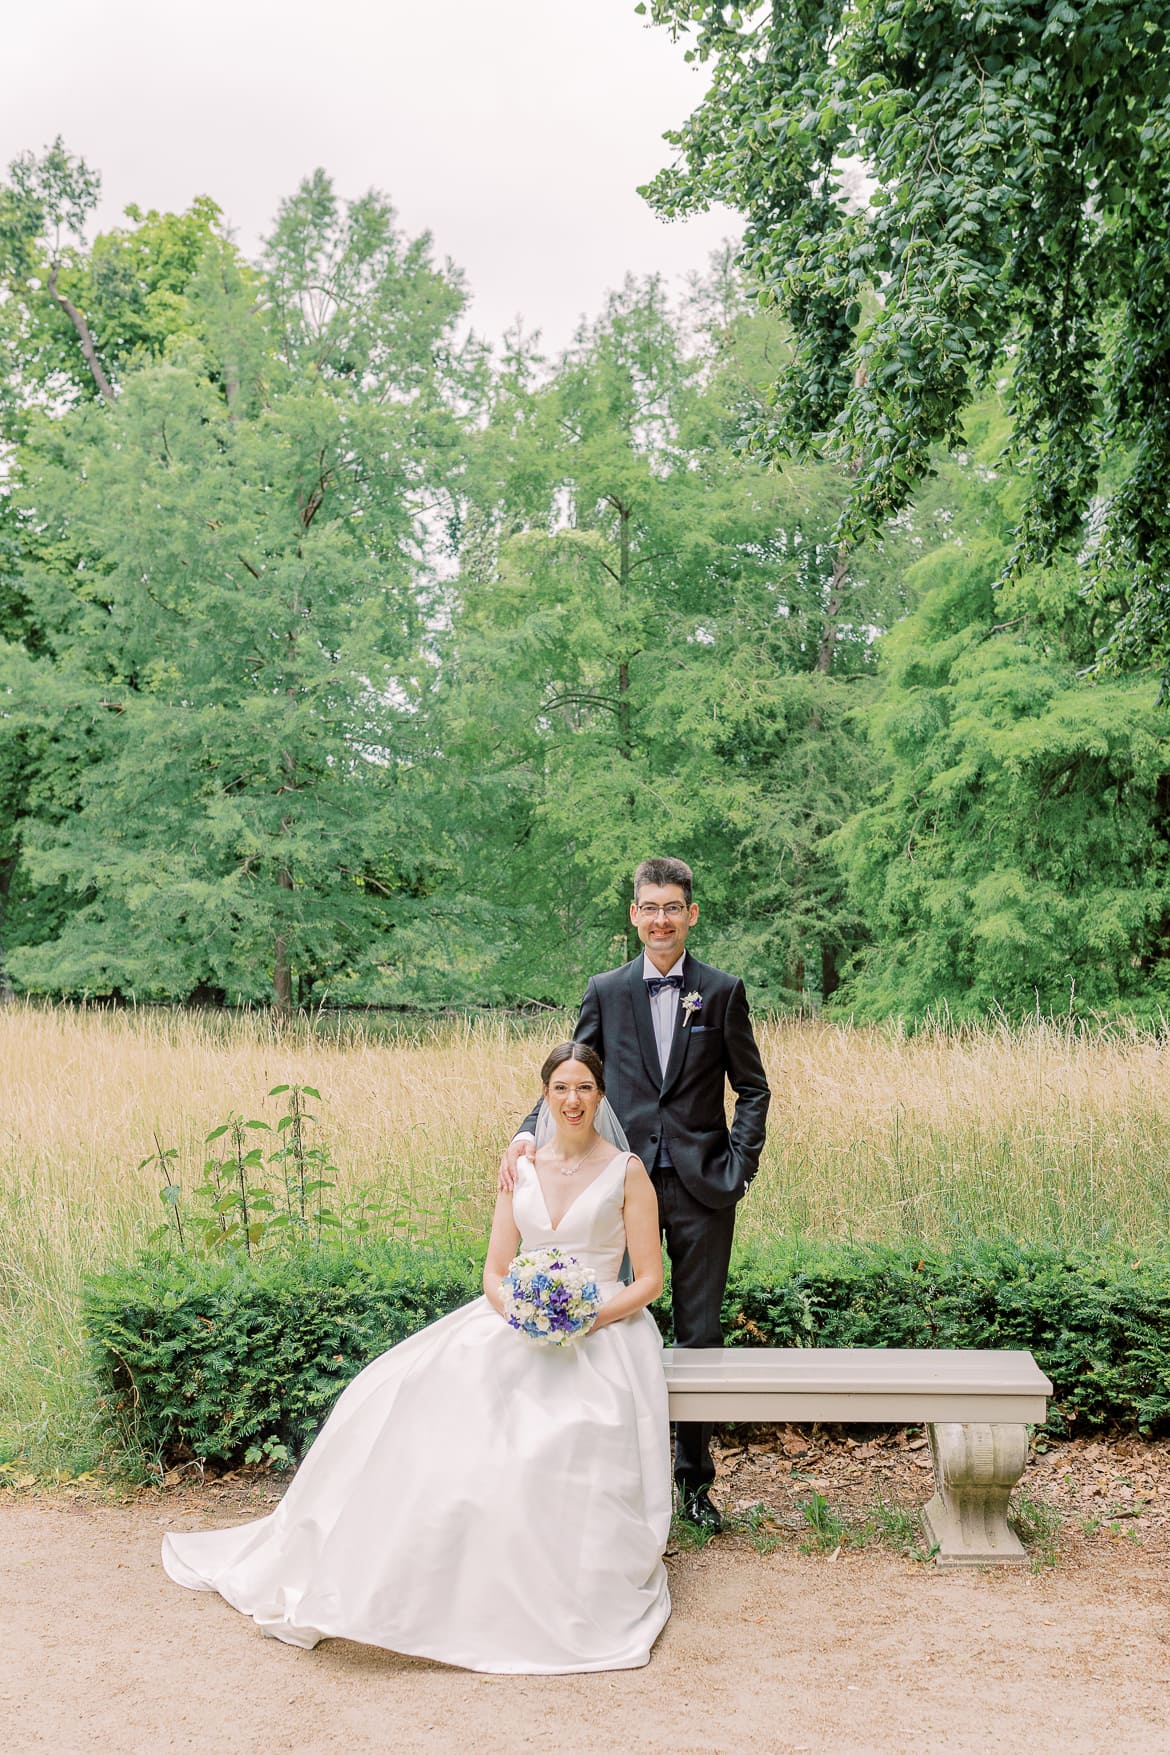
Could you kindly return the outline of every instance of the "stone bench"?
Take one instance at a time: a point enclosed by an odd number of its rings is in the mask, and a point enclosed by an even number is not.
[[[1043,1423],[1052,1387],[1029,1352],[1015,1351],[731,1347],[664,1350],[671,1419],[710,1422],[805,1422],[923,1424],[927,1429],[935,1476],[935,1494],[923,1509],[924,1524],[940,1567],[1025,1564],[1025,1551],[1006,1521],[1010,1493],[1023,1474],[1028,1452],[1028,1423]]]

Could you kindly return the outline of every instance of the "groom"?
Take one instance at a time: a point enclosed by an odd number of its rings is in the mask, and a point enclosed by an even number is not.
[[[606,1093],[635,1150],[650,1171],[658,1198],[660,1224],[671,1266],[672,1311],[676,1344],[685,1347],[722,1346],[721,1307],[730,1259],[736,1205],[756,1173],[763,1144],[770,1092],[751,1026],[743,981],[694,959],[684,946],[698,915],[691,868],[679,859],[652,857],[636,868],[630,918],[645,950],[631,962],[591,978],[582,1003],[574,1038],[596,1050],[605,1065]],[[721,1519],[707,1492],[715,1473],[709,1449],[711,1425],[681,1422],[676,1428],[675,1472],[686,1517],[703,1527],[718,1531]],[[501,1187],[512,1187],[516,1163],[535,1126],[535,1111],[527,1118],[501,1161]],[[725,1080],[737,1095],[731,1131],[725,1122]]]

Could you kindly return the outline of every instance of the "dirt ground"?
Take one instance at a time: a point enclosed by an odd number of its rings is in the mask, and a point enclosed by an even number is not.
[[[558,1746],[581,1751],[890,1755],[913,1749],[1114,1755],[1170,1750],[1170,1504],[1165,1493],[1166,1446],[1069,1444],[1032,1459],[1023,1492],[1037,1530],[1031,1570],[943,1573],[874,1531],[874,1504],[911,1509],[930,1489],[918,1439],[901,1432],[848,1440],[799,1429],[729,1441],[721,1457],[718,1490],[732,1528],[700,1551],[677,1547],[668,1554],[674,1612],[646,1670],[559,1678],[483,1677],[334,1640],[307,1653],[269,1641],[218,1597],[181,1591],[164,1576],[157,1556],[162,1529],[229,1523],[264,1513],[279,1491],[270,1478],[245,1475],[117,1495],[84,1482],[48,1490],[15,1476],[0,1497],[0,1743],[6,1752],[250,1755],[383,1751],[493,1755]],[[803,1507],[817,1493],[843,1517],[844,1539],[814,1535]]]

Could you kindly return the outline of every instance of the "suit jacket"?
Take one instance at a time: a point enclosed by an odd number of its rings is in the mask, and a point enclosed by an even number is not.
[[[743,981],[685,954],[682,995],[697,991],[701,1004],[688,1015],[680,1002],[665,1076],[661,1073],[641,954],[630,962],[589,980],[574,1037],[594,1049],[604,1063],[607,1095],[629,1138],[631,1147],[651,1169],[664,1134],[678,1178],[697,1201],[713,1209],[738,1202],[756,1172],[763,1144],[770,1092],[751,1025]],[[725,1117],[725,1080],[737,1094],[733,1122],[729,1131]],[[534,1127],[535,1109],[522,1126]]]

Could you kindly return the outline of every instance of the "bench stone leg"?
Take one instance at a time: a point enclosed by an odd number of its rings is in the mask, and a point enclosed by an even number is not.
[[[944,1567],[1027,1564],[1026,1552],[1006,1521],[1010,1494],[1024,1472],[1028,1448],[1027,1426],[1011,1424],[940,1423],[927,1426],[937,1490],[922,1512],[930,1543],[937,1545],[937,1565]]]

